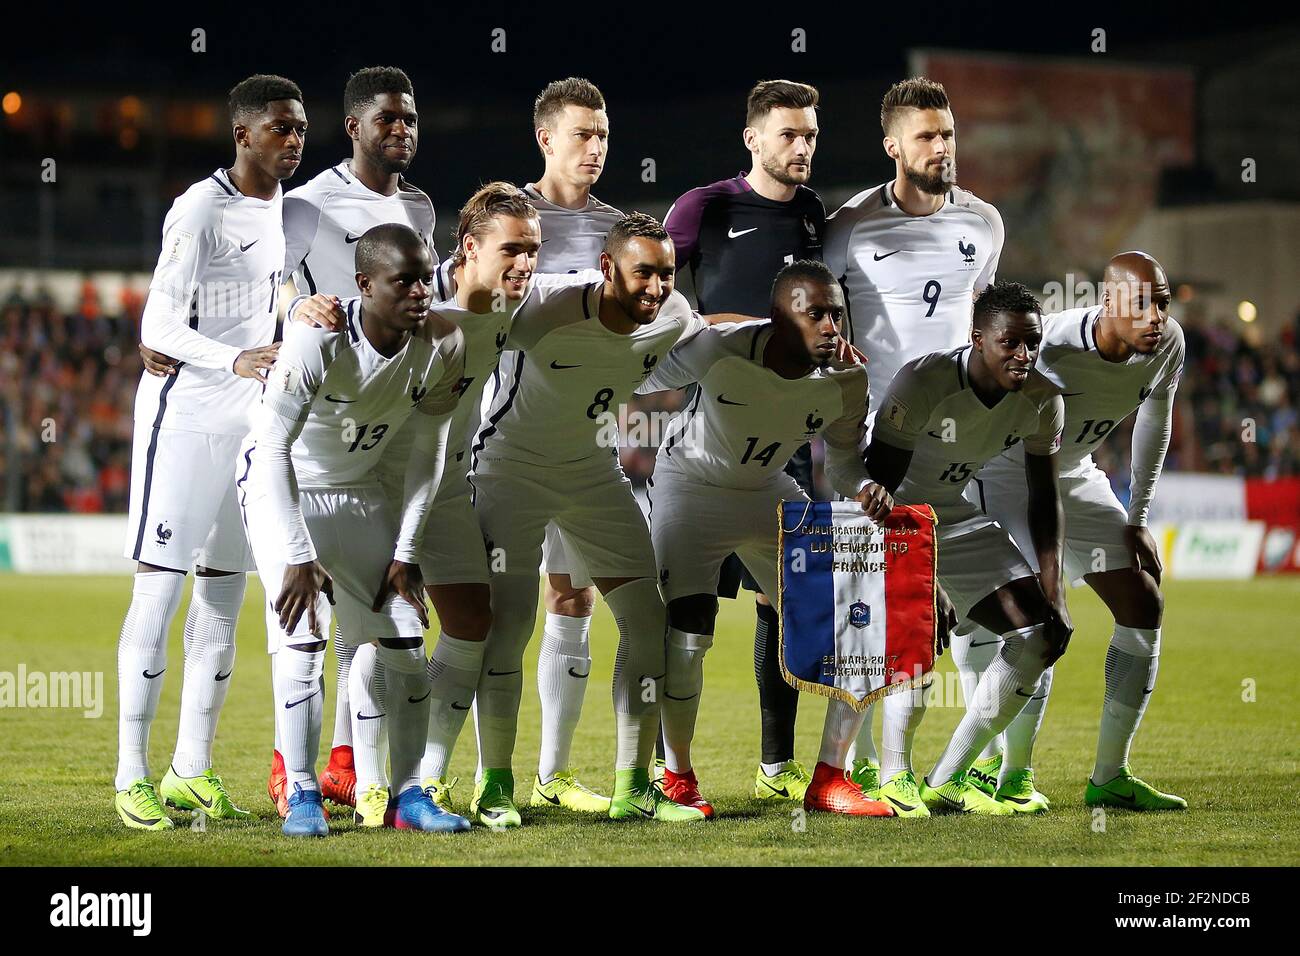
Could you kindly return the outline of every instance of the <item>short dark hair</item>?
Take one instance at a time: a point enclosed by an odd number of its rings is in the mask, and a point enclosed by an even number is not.
[[[800,108],[817,107],[819,100],[818,90],[810,85],[783,79],[759,81],[751,90],[747,99],[746,125],[753,128],[772,110],[778,108]]]
[[[973,326],[983,331],[987,329],[992,319],[1000,313],[1014,313],[1041,314],[1041,304],[1029,288],[1020,283],[1007,281],[993,283],[980,292],[974,303],[973,314]]]
[[[376,66],[361,69],[351,75],[346,83],[344,93],[344,116],[355,116],[358,109],[363,109],[381,95],[388,94],[405,94],[413,96],[413,87],[407,74],[401,68]]]
[[[256,74],[241,81],[230,90],[228,104],[230,119],[237,122],[240,118],[264,112],[270,102],[289,99],[303,102],[301,90],[294,82],[278,75]]]
[[[458,264],[463,261],[463,241],[466,235],[471,235],[481,240],[489,224],[496,218],[502,216],[521,218],[539,217],[537,211],[526,193],[512,183],[501,181],[494,181],[481,186],[460,209],[454,240],[453,260]]]
[[[535,100],[533,117],[534,129],[545,128],[550,129],[568,104],[600,111],[606,108],[604,97],[596,85],[584,78],[576,77],[569,77],[564,79],[553,81],[544,88]]]
[[[397,223],[387,223],[372,227],[364,233],[358,242],[355,254],[355,271],[372,276],[376,267],[384,262],[392,252],[409,250],[425,246],[423,238],[408,225]]]
[[[881,125],[884,135],[889,136],[893,127],[903,110],[909,109],[928,110],[950,109],[949,99],[942,84],[922,76],[904,79],[890,87],[881,102]]]
[[[613,259],[617,258],[628,241],[633,238],[647,238],[660,242],[670,239],[669,234],[659,221],[653,217],[640,212],[632,212],[617,221],[607,235],[603,251]]]
[[[805,280],[832,286],[836,285],[837,281],[833,273],[823,262],[809,259],[801,259],[785,266],[776,274],[771,291],[771,307],[775,315],[777,299],[793,282]]]

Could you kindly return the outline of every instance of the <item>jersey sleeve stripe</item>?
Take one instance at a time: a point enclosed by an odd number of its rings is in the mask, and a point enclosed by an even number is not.
[[[349,303],[346,315],[347,328],[352,342],[359,343],[359,337],[353,322],[356,305],[356,299]]]
[[[309,294],[316,294],[317,290],[317,287],[305,258],[302,265],[304,277],[308,284],[309,288]]]
[[[138,562],[141,556],[143,540],[148,519],[155,460],[160,431],[167,405],[168,393],[179,378],[179,367],[176,375],[169,378],[160,391],[157,411],[152,428],[152,433],[146,455],[145,472],[139,524],[132,558]]]
[[[585,287],[582,294],[582,302],[584,315],[584,319],[590,320],[592,316],[590,311],[588,297],[590,293],[596,284],[592,283],[591,285]]]
[[[959,351],[956,360],[957,375],[960,388],[964,390],[967,386],[964,373],[965,355],[966,349],[964,348]]]
[[[664,447],[665,456],[671,457],[671,449],[678,437],[686,434],[687,427],[689,428],[692,416],[696,413],[703,393],[703,388],[697,384],[694,401],[681,418],[682,427],[670,437]]]
[[[1081,319],[1081,324],[1080,328],[1081,340],[1084,351],[1088,351],[1090,349],[1088,341],[1087,330],[1088,316],[1085,314]]]
[[[346,183],[350,184],[351,182],[344,174],[340,172],[337,166],[335,167],[331,167],[331,171],[342,180]]]
[[[489,420],[486,428],[482,430],[472,449],[471,456],[471,471],[477,468],[478,456],[485,446],[486,441],[496,430],[496,426],[510,409],[518,392],[525,356],[525,352],[521,351],[517,355],[515,371],[510,390],[502,406]]]

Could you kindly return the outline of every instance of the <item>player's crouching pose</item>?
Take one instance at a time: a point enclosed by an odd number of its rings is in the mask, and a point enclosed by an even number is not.
[[[1156,546],[1144,524],[1171,435],[1173,397],[1183,365],[1184,347],[1181,326],[1167,315],[1170,299],[1169,282],[1159,262],[1139,251],[1114,256],[1106,269],[1102,306],[1068,311],[1047,317],[1039,370],[1061,390],[1066,406],[1060,483],[1065,520],[1064,570],[1070,581],[1084,580],[1104,602],[1116,621],[1106,656],[1104,701],[1093,773],[1085,791],[1085,803],[1141,810],[1186,809],[1184,798],[1162,792],[1134,776],[1128,766],[1130,747],[1155,684],[1160,650],[1163,602],[1160,590],[1161,565]],[[1042,720],[1053,673],[1049,667],[1034,696],[1007,729],[1001,777],[984,788],[1020,809],[1046,811],[1047,799],[1034,788],[1032,748]],[[1035,561],[1020,499],[1023,492],[1023,453],[1015,446],[983,468],[967,493],[1008,530],[1032,565]],[[1106,475],[1093,462],[1091,453],[1114,427],[1137,410],[1133,436],[1131,497],[1127,510],[1119,503]],[[997,646],[997,637],[979,629],[970,638],[972,646]]]
[[[259,574],[268,592],[267,627],[281,643],[274,680],[277,721],[291,794],[283,831],[288,836],[325,836],[328,832],[315,770],[323,710],[323,663],[330,613],[326,595],[332,591],[346,638],[356,643],[375,642],[386,669],[391,770],[395,797],[391,823],[398,828],[446,832],[469,829],[468,821],[439,809],[419,787],[418,766],[426,735],[431,697],[460,692],[427,674],[423,633],[427,620],[416,547],[443,469],[446,437],[464,366],[464,340],[459,328],[428,314],[434,265],[422,238],[408,227],[392,223],[369,229],[356,245],[358,296],[344,302],[346,331],[331,332],[291,322],[244,448],[237,487]],[[403,428],[414,430],[414,440],[406,469],[401,515],[395,515],[373,472],[386,441]]]
[[[1042,339],[1039,304],[1026,288],[1013,282],[990,285],[975,301],[970,346],[931,354],[904,364],[890,385],[877,416],[867,461],[868,472],[903,504],[931,503],[938,518],[937,577],[959,617],[968,616],[1003,638],[1002,651],[981,678],[966,713],[925,784],[919,788],[911,769],[911,744],[925,708],[924,688],[884,698],[881,787],[872,794],[890,803],[899,816],[926,816],[929,808],[992,815],[1014,814],[1013,805],[993,800],[968,779],[968,771],[981,749],[1012,720],[1034,693],[1044,672],[1065,650],[1071,630],[1060,580],[1062,524],[1056,462],[1064,414],[1062,400],[1054,386],[1033,368]],[[1024,441],[1029,533],[1041,573],[1037,578],[1005,531],[962,496],[963,489],[982,465],[1018,441]]]
[[[831,271],[819,262],[801,260],[782,269],[771,288],[771,320],[709,327],[674,348],[638,391],[646,392],[700,383],[694,399],[660,447],[651,488],[651,530],[669,622],[666,677],[662,716],[667,765],[662,786],[667,797],[712,816],[713,809],[700,793],[690,756],[703,681],[703,659],[713,640],[720,569],[728,554],[735,552],[768,596],[778,594],[776,515],[781,501],[808,498],[782,466],[811,438],[821,433],[827,445],[827,473],[836,492],[860,501],[869,517],[882,521],[893,507],[889,493],[869,480],[858,452],[867,412],[867,368],[861,364],[833,364],[844,307],[843,294]],[[890,804],[868,799],[844,773],[845,758],[862,718],[847,703],[830,701],[818,765],[803,798],[806,808],[867,816],[893,816]]]

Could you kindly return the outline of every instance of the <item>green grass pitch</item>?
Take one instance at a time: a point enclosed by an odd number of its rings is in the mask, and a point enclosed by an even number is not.
[[[127,865],[719,864],[724,865],[825,864],[1255,865],[1300,863],[1300,815],[1296,811],[1300,658],[1294,616],[1300,601],[1300,580],[1169,583],[1159,682],[1133,753],[1136,773],[1189,799],[1187,813],[1151,815],[1111,810],[1100,820],[1082,805],[1083,786],[1091,769],[1109,622],[1101,605],[1086,588],[1070,592],[1076,635],[1058,670],[1035,760],[1041,788],[1054,802],[1044,817],[1003,819],[855,820],[812,813],[801,830],[792,805],[755,800],[751,794],[758,753],[757,695],[752,672],[752,612],[746,602],[723,601],[716,643],[708,658],[695,755],[698,776],[719,814],[713,823],[687,826],[582,818],[560,811],[524,809],[524,826],[517,831],[441,837],[392,831],[361,832],[340,812],[329,840],[293,841],[284,838],[264,789],[273,735],[269,669],[258,605],[262,587],[252,579],[239,629],[239,657],[216,745],[216,764],[237,803],[256,812],[252,822],[190,829],[187,814],[177,813],[178,829],[159,835],[122,828],[111,806],[116,736],[115,644],[131,588],[127,578],[0,576],[0,672],[103,671],[103,715],[93,720],[72,709],[6,709],[0,712],[0,864]],[[612,783],[613,729],[609,685],[614,655],[614,622],[602,606],[594,623],[592,680],[574,750],[579,779],[607,792]],[[166,684],[150,747],[155,777],[165,770],[175,738],[180,691],[182,611],[173,628]],[[539,709],[533,681],[537,639],[533,639],[515,764],[518,799],[526,801],[537,758]],[[928,770],[960,715],[959,706],[932,707],[917,737],[917,768]],[[807,695],[801,699],[798,756],[812,767],[825,703]],[[474,765],[472,725],[467,725],[453,763],[459,809],[469,798]],[[326,663],[328,697],[322,754],[328,751],[333,705],[333,660]]]

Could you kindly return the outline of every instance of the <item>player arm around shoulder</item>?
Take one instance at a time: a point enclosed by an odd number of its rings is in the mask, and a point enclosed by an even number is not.
[[[267,491],[286,535],[286,566],[280,592],[272,604],[282,627],[291,633],[306,612],[311,632],[319,633],[315,611],[316,595],[323,589],[330,595],[330,582],[317,557],[300,506],[298,486],[291,454],[292,446],[302,431],[333,356],[329,333],[303,325],[287,327],[282,351],[269,377],[253,430],[258,456],[267,466]],[[267,581],[268,591],[274,585]]]

